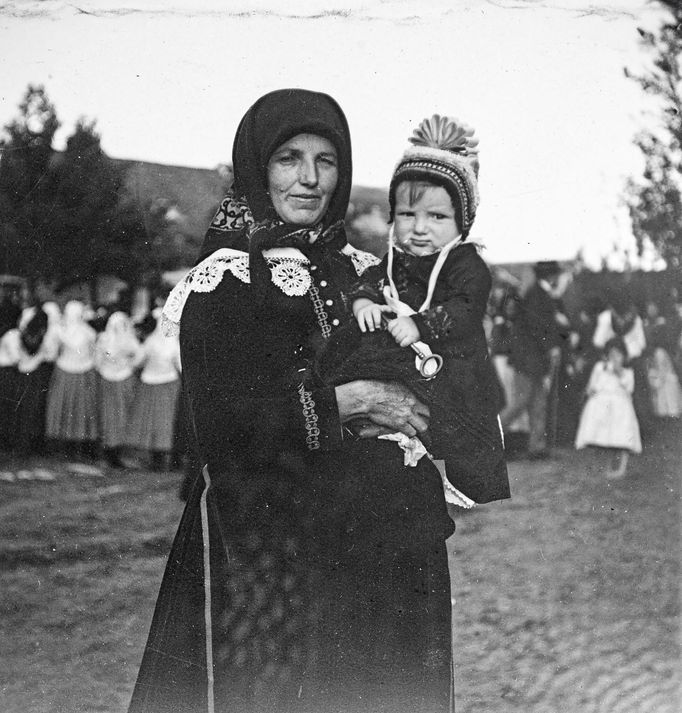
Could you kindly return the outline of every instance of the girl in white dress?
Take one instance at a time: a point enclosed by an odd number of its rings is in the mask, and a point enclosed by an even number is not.
[[[609,341],[605,347],[605,356],[594,366],[587,387],[587,400],[583,408],[574,446],[579,449],[590,446],[606,449],[611,453],[611,462],[606,478],[622,478],[625,474],[630,453],[640,453],[642,449],[639,426],[632,401],[635,383],[633,370],[625,366],[626,360],[626,348],[621,339],[616,338]]]

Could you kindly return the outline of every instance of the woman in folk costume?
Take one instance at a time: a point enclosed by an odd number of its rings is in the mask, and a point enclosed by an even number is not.
[[[99,406],[101,434],[101,440],[105,458],[112,467],[118,468],[123,467],[120,450],[128,442],[126,437],[131,406],[133,402],[138,381],[134,373],[143,356],[142,348],[136,336],[130,317],[123,312],[117,311],[109,316],[104,331],[98,335],[95,354],[95,363],[100,376],[99,389]]]
[[[21,354],[21,334],[17,324],[22,312],[8,309],[6,315],[2,315],[0,327],[0,450],[7,451],[13,450],[15,443],[17,416],[19,397],[19,373],[17,369]]]
[[[156,326],[150,335],[144,340],[140,353],[134,358],[142,368],[134,400],[131,406],[127,437],[127,444],[132,447],[149,453],[151,458],[151,467],[156,470],[165,469],[169,466],[169,458],[174,442],[175,419],[180,389],[181,360],[179,343],[177,337],[169,338],[162,333],[161,308],[154,308],[152,315],[156,321]]]
[[[164,314],[179,325],[185,388],[203,470],[191,493],[167,566],[130,712],[292,712],[325,713],[448,711],[451,685],[450,592],[445,539],[452,531],[437,470],[429,463],[405,470],[396,444],[375,439],[379,433],[400,431],[412,436],[427,429],[429,412],[402,385],[365,381],[315,388],[306,386],[312,341],[328,339],[346,318],[341,294],[372,259],[347,245],[343,223],[351,187],[350,138],[345,116],[331,96],[298,89],[285,89],[266,94],[249,109],[238,128],[233,150],[235,183],[208,232],[203,259],[171,293]],[[362,417],[353,434],[343,425]]]
[[[58,342],[58,355],[50,381],[46,411],[45,437],[59,442],[69,452],[92,456],[98,435],[97,384],[98,380],[94,359],[96,332],[85,320],[85,304],[73,299],[65,305],[61,324],[56,334]]]
[[[20,395],[17,417],[17,426],[16,445],[19,450],[28,453],[40,453],[44,448],[46,408],[50,381],[59,349],[56,321],[54,315],[50,317],[51,308],[43,306],[26,308],[20,322],[21,344],[21,357],[18,364]]]
[[[317,373],[325,384],[363,378],[402,380],[431,407],[431,427],[421,440],[396,438],[406,452],[405,465],[413,465],[427,448],[433,458],[444,462],[444,481],[448,500],[463,507],[510,497],[501,431],[497,415],[501,402],[500,388],[488,351],[483,322],[492,283],[491,275],[476,246],[467,240],[478,204],[478,142],[472,129],[452,118],[436,115],[420,123],[395,170],[389,188],[392,227],[388,252],[381,264],[367,270],[349,296],[357,323],[338,332],[317,361]],[[428,371],[431,349],[442,358],[442,368],[434,374]],[[415,347],[425,356],[414,356]]]

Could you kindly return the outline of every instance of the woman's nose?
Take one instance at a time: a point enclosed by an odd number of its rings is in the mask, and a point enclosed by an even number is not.
[[[299,173],[299,182],[304,185],[309,186],[313,186],[317,184],[318,180],[318,175],[316,162],[312,159],[305,158],[300,162]]]

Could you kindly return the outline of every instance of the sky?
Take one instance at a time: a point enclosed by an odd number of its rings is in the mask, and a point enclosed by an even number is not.
[[[60,149],[80,116],[96,120],[104,150],[113,157],[208,168],[230,161],[233,136],[241,116],[260,95],[281,87],[301,87],[330,93],[346,112],[353,137],[354,184],[385,187],[411,133],[423,118],[438,113],[458,117],[474,127],[480,140],[480,206],[471,237],[485,245],[484,256],[491,262],[571,260],[581,249],[589,265],[596,265],[603,255],[632,248],[633,240],[623,196],[626,178],[641,174],[644,160],[632,141],[638,131],[655,125],[656,111],[622,69],[640,72],[649,60],[638,43],[637,26],[656,29],[664,13],[655,2],[640,0],[344,0],[333,2],[282,0],[150,0],[0,1],[0,126],[12,121],[28,83],[44,85],[62,123],[55,145]]]

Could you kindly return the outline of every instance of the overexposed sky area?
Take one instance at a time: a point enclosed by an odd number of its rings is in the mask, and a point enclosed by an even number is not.
[[[637,27],[657,28],[663,13],[657,4],[639,0],[342,0],[336,2],[256,0],[152,0],[135,2],[26,0],[0,3],[0,125],[12,121],[28,82],[44,84],[63,124],[58,136],[59,148],[80,115],[96,120],[104,148],[110,156],[208,168],[230,160],[233,135],[242,114],[263,92],[290,86],[326,91],[337,99],[348,116],[354,147],[354,183],[385,187],[412,130],[426,116],[436,113],[456,115],[475,127],[480,138],[481,206],[471,235],[485,244],[487,260],[498,262],[573,258],[581,248],[592,263],[616,244],[627,247],[633,241],[622,197],[625,178],[641,173],[642,159],[632,142],[636,132],[655,121],[638,86],[624,76],[623,67],[639,72],[649,60],[638,45]]]

